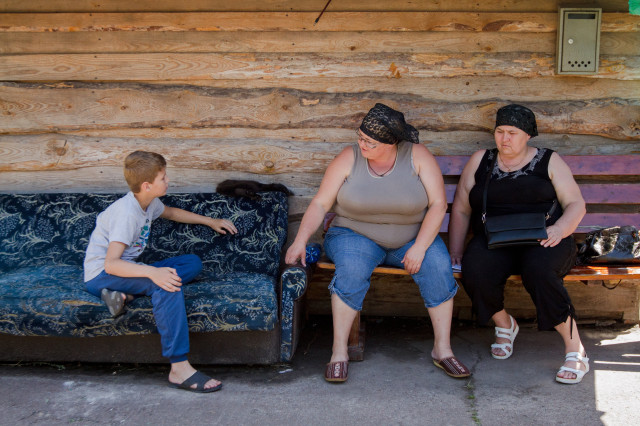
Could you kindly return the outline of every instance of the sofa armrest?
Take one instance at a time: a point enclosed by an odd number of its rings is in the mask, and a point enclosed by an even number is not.
[[[302,310],[303,306],[300,299],[305,295],[312,274],[310,266],[305,267],[300,264],[296,265],[287,265],[281,272],[280,277],[281,299],[280,319],[281,335],[281,362],[289,362],[292,358],[295,352],[299,335],[302,328],[302,322],[304,318]]]

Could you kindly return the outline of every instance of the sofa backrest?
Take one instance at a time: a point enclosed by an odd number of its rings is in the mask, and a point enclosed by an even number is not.
[[[216,274],[232,272],[258,272],[273,275],[277,274],[282,249],[287,237],[287,223],[288,207],[287,196],[279,192],[260,193],[261,200],[251,200],[243,198],[231,198],[215,193],[169,194],[162,198],[165,205],[176,207],[217,218],[227,218],[233,221],[238,230],[238,235],[221,235],[206,226],[198,225],[185,225],[162,219],[154,220],[149,244],[139,260],[146,263],[182,254],[193,253],[201,256],[205,269]],[[96,216],[124,194],[99,194],[57,193],[53,194],[0,194],[0,271],[8,271],[24,267],[55,264],[60,265],[82,265],[90,235],[95,226]]]

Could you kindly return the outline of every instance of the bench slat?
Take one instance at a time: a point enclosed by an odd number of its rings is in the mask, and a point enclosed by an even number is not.
[[[588,266],[575,266],[565,278],[566,281],[600,280],[640,279],[640,265],[636,266]],[[404,269],[386,266],[379,266],[374,269],[374,274],[409,275]],[[335,265],[326,259],[322,259],[316,263],[316,267],[320,269],[335,270]],[[508,278],[514,280],[519,280],[522,278],[518,275],[514,275]],[[453,274],[455,278],[461,278],[462,274],[457,272]]]
[[[636,175],[639,168],[640,170],[640,155],[632,155],[604,155],[576,156],[568,155],[562,157],[567,163],[575,176],[606,176],[610,175],[629,176]],[[459,176],[470,157],[471,156],[435,156],[436,159],[444,176]]]
[[[632,205],[640,203],[640,183],[609,184],[579,184],[583,196],[587,204],[613,204]],[[446,197],[449,204],[453,202],[457,184],[445,184]]]
[[[587,213],[580,223],[578,228],[575,233],[579,234],[588,232],[596,228],[627,225],[633,225],[640,229],[640,213]],[[440,232],[448,232],[449,215],[451,214],[447,213],[440,228]]]
[[[640,184],[624,183],[626,184],[607,184],[579,184],[583,196],[587,204],[618,204],[631,205],[640,203]]]

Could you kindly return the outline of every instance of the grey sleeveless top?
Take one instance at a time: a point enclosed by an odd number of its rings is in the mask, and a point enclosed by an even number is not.
[[[369,171],[367,160],[363,157],[357,144],[353,146],[355,161],[351,172],[339,190],[334,208],[337,215],[330,225],[348,228],[365,236],[385,248],[399,248],[416,237],[427,211],[428,200],[426,191],[412,164],[412,143],[402,141],[398,146],[396,162],[391,172],[383,177],[377,177]]]

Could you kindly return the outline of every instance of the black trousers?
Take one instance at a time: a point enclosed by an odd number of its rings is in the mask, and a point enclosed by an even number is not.
[[[575,312],[568,293],[563,283],[563,278],[575,263],[577,248],[572,236],[565,238],[557,246],[545,248],[539,245],[488,249],[485,235],[475,235],[469,243],[464,253],[462,261],[463,285],[472,302],[474,311],[480,324],[485,325],[494,314],[504,309],[504,290],[507,278],[513,274],[521,275],[524,286],[536,307],[539,330],[551,330],[556,326],[566,321],[570,314],[575,319]]]

